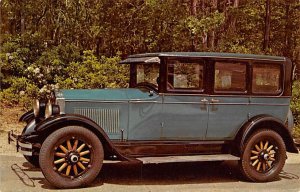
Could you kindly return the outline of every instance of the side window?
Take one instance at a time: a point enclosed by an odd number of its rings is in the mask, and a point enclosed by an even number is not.
[[[252,92],[255,93],[266,93],[275,94],[279,93],[281,89],[280,82],[280,75],[281,71],[280,69],[280,65],[272,64],[254,64],[253,66],[252,85]]]
[[[202,90],[203,88],[203,70],[204,68],[202,62],[184,62],[176,60],[170,60],[168,64],[168,84],[167,86],[169,90],[172,89],[186,89],[190,90],[191,89]]]
[[[217,92],[246,92],[246,65],[247,67],[246,63],[242,63],[222,62],[216,62],[215,65],[215,75],[214,90]]]
[[[157,79],[159,76],[159,65],[157,64],[138,64],[137,67],[137,83],[142,83],[144,82],[153,84],[157,86]]]

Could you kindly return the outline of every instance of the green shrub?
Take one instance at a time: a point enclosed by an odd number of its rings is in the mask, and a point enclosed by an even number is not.
[[[1,83],[0,102],[9,105],[21,105],[27,108],[31,106],[32,100],[35,98],[47,97],[53,90],[60,88],[72,89],[87,88],[107,88],[124,87],[128,86],[129,71],[129,67],[125,65],[119,65],[120,57],[117,56],[109,58],[104,56],[98,57],[92,51],[88,50],[84,51],[80,54],[80,50],[76,46],[71,44],[54,46],[47,49],[39,47],[40,54],[37,54],[34,59],[28,56],[30,52],[26,46],[22,48],[21,43],[18,38],[4,43],[0,53],[0,73]]]

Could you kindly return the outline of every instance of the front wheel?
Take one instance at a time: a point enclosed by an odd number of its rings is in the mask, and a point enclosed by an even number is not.
[[[278,175],[282,169],[285,163],[286,157],[286,148],[283,140],[281,136],[276,132],[271,130],[264,129],[254,132],[247,141],[241,156],[240,165],[241,170],[243,174],[247,179],[251,181],[264,182],[274,180]]]
[[[41,148],[40,153],[39,161],[41,169],[46,179],[53,185],[59,188],[71,188],[82,187],[90,184],[96,177],[99,173],[102,167],[104,157],[104,153],[102,145],[98,137],[91,131],[83,127],[73,126],[69,126],[57,130],[47,137]]]
[[[39,162],[39,156],[35,155],[31,156],[24,155],[24,157],[29,163],[35,167],[39,168],[40,167]]]

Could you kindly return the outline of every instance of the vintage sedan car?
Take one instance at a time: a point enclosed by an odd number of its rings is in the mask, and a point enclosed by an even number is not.
[[[15,141],[18,151],[22,152],[27,160],[34,165],[40,167],[46,179],[53,185],[59,188],[71,188],[84,186],[90,184],[100,172],[104,160],[138,161],[144,163],[162,163],[174,161],[212,161],[237,160],[246,179],[257,182],[262,182],[274,180],[282,169],[286,159],[286,152],[299,153],[291,137],[292,125],[292,117],[289,111],[292,85],[292,62],[287,58],[283,57],[242,54],[193,52],[174,52],[170,53],[151,53],[132,55],[119,64],[130,64],[130,88],[114,89],[60,90],[48,101],[35,100],[33,110],[24,114],[19,120],[28,122],[20,136],[9,131],[8,138],[9,142]]]

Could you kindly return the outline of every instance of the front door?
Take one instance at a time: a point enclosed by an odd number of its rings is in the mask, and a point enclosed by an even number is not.
[[[184,59],[178,60],[168,60],[167,71],[168,75],[167,84],[167,91],[169,92],[163,95],[162,139],[173,140],[195,140],[204,139],[206,134],[208,118],[208,105],[207,96],[203,94],[205,89],[203,81],[204,77],[205,66],[203,60],[192,60]]]

